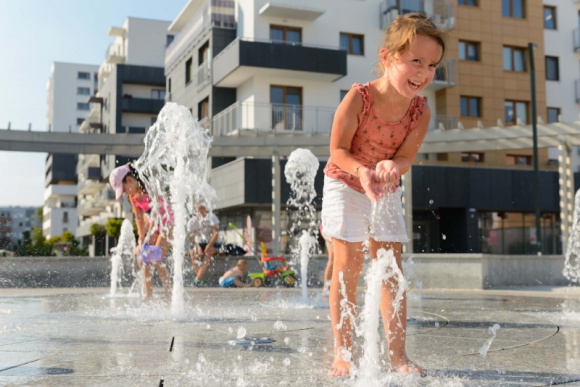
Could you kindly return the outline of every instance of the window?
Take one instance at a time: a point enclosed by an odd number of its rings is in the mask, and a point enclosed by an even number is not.
[[[91,79],[91,74],[88,72],[78,72],[78,79],[89,80]]]
[[[198,114],[199,120],[201,120],[209,116],[209,97],[207,97],[201,101],[198,105]]]
[[[76,120],[77,126],[81,125],[85,119],[83,118],[77,118]]]
[[[301,113],[302,105],[302,88],[287,86],[270,86],[270,100],[272,107],[272,128],[280,130],[302,130],[302,117]]]
[[[546,29],[550,29],[554,30],[557,29],[556,16],[556,7],[550,6],[544,6],[544,28]]]
[[[524,19],[524,0],[502,0],[502,16],[507,17],[517,18]]]
[[[348,54],[357,55],[364,55],[364,35],[353,34],[347,33],[340,33],[340,49],[347,51]]]
[[[346,95],[349,91],[350,90],[340,90],[340,102],[342,102],[342,101]]]
[[[460,99],[460,108],[461,116],[472,117],[481,117],[481,97],[461,96]]]
[[[274,25],[270,25],[270,40],[274,42],[279,42],[301,44],[302,40],[302,32],[301,28],[282,26]]]
[[[77,95],[90,95],[91,89],[87,87],[77,87]]]
[[[547,56],[545,58],[546,76],[546,80],[558,81],[559,79],[559,57]]]
[[[77,110],[86,110],[86,111],[90,110],[90,107],[89,103],[77,103]]]
[[[532,156],[526,155],[506,155],[506,165],[510,166],[513,165],[531,165],[532,163]]]
[[[459,40],[459,60],[475,61],[479,61],[479,43],[475,42],[463,41]]]
[[[166,37],[166,47],[170,45],[174,40],[175,36],[170,34],[169,33]]]
[[[168,78],[167,87],[167,92],[171,93],[172,89],[172,85],[171,78]]]
[[[523,125],[527,124],[528,114],[527,102],[519,101],[506,100],[504,103],[504,120],[506,124],[511,124],[515,125],[517,122],[517,118],[521,119]]]
[[[64,211],[63,214],[63,223],[68,223],[69,219],[69,215],[68,212]]]
[[[480,162],[480,163],[484,161],[484,153],[466,152],[465,152],[461,154],[461,161],[464,162]]]
[[[517,47],[503,46],[503,68],[505,71],[526,72],[526,64],[525,57],[526,49]]]
[[[478,1],[476,0],[458,0],[458,4],[460,5],[473,6],[478,6]]]
[[[192,76],[192,57],[191,57],[186,61],[185,68],[185,82],[187,86],[191,81],[192,79],[191,74]]]
[[[157,117],[151,117],[150,120],[150,126],[156,125],[155,124],[157,121]]]
[[[209,61],[209,51],[210,53],[209,45],[209,41],[202,45],[198,51],[198,64],[200,65]]]
[[[164,100],[165,98],[166,93],[165,90],[159,89],[152,89],[151,92],[151,99],[160,100]]]
[[[559,117],[561,110],[560,108],[548,107],[547,110],[547,115],[548,123],[558,122],[559,121]]]

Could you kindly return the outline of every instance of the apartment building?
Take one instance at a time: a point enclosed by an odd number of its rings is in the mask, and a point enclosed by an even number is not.
[[[87,98],[95,93],[97,86],[97,65],[54,62],[51,68],[51,74],[46,86],[48,97],[48,130],[56,132],[77,132],[82,124],[89,109]],[[77,183],[76,167],[77,156],[68,154],[48,154],[46,159],[44,204],[43,209],[43,234],[48,238],[62,235],[62,233],[68,231],[75,234],[78,220],[76,207]]]
[[[26,207],[10,206],[8,207],[0,207],[0,250],[9,250],[19,241],[23,241],[24,237],[24,232],[30,232],[36,227],[41,227],[40,219],[38,219],[36,207]]]
[[[165,78],[163,69],[166,47],[174,36],[167,33],[168,21],[154,20],[128,17],[121,27],[112,26],[108,34],[114,39],[105,53],[105,57],[98,70],[98,86],[96,94],[85,101],[91,106],[87,117],[81,126],[81,132],[126,133],[130,134],[143,133],[155,122],[157,115],[163,106],[165,97]],[[124,164],[131,159],[125,155],[80,155],[77,167],[78,179],[78,211],[79,225],[76,236],[83,239],[83,245],[89,246],[90,255],[103,255],[108,251],[108,243],[101,247],[96,248],[90,233],[91,224],[105,224],[110,217],[132,217],[128,203],[115,201],[114,193],[107,183],[109,174],[115,167]]]

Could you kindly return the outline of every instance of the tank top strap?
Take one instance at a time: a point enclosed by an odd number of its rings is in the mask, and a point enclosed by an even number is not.
[[[352,87],[356,87],[363,99],[363,107],[360,116],[359,127],[365,124],[368,119],[371,112],[373,101],[369,83],[363,84],[358,83],[354,83]]]
[[[410,110],[409,132],[415,128],[418,124],[423,112],[425,104],[425,99],[421,96],[415,96],[412,102],[412,106]]]

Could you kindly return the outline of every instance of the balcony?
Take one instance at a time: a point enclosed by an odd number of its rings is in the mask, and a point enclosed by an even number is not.
[[[112,64],[122,64],[126,62],[126,57],[124,51],[124,41],[122,45],[120,45],[114,41],[108,48],[106,54],[106,59],[107,63]]]
[[[135,98],[124,96],[122,100],[122,111],[125,112],[135,113],[156,114],[163,108],[164,104],[164,100],[155,99],[139,98]]]
[[[282,42],[247,40],[238,38],[220,52],[213,60],[213,82],[216,87],[238,87],[252,77],[267,76],[281,76],[327,82],[331,82],[347,74],[347,52],[337,48],[327,48],[294,44]]]
[[[91,179],[86,178],[82,180],[79,180],[78,185],[77,183],[78,189],[78,195],[92,195],[100,191],[107,184],[104,182],[99,180],[100,175],[99,178]],[[100,167],[95,167],[99,169],[98,170],[99,176],[100,174]],[[89,168],[88,168],[83,172],[88,173]],[[97,172],[90,172],[94,174]]]
[[[170,25],[168,31],[178,33],[172,43],[167,47],[165,55],[165,69],[169,72],[174,66],[178,65],[182,54],[192,46],[194,46],[203,39],[207,40],[208,36],[207,31],[213,27],[218,28],[236,30],[235,11],[235,0],[222,0],[218,3],[210,0],[203,0],[189,2],[184,9]],[[214,6],[211,4],[217,4],[220,6]]]
[[[380,25],[381,29],[387,28],[393,21],[399,15],[415,12],[423,13],[430,17],[439,28],[446,30],[455,29],[455,4],[447,0],[386,0],[380,4]]]
[[[209,85],[211,80],[211,62],[207,61],[199,65],[194,74],[194,78],[197,82],[197,89],[199,90],[205,86]]]
[[[434,91],[440,90],[444,88],[456,86],[457,82],[457,63],[455,59],[446,59],[437,67],[433,81],[428,85],[426,89]]]
[[[106,210],[106,207],[115,201],[115,195],[113,189],[106,188],[98,192],[95,195],[80,199],[79,199],[77,207],[77,212],[80,217],[88,217],[97,215]]]
[[[299,134],[303,133],[310,134],[317,134],[330,133],[335,110],[334,108],[297,105],[241,102],[237,102],[213,117],[213,136],[241,135],[245,131],[282,134],[283,133]]]
[[[457,117],[453,116],[445,115],[436,115],[435,120],[435,127],[431,130],[435,130],[439,129],[444,130],[454,129],[458,127],[458,121]]]

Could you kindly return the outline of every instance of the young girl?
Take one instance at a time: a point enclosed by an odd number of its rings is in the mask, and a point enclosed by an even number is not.
[[[163,284],[166,300],[171,298],[171,280],[165,264],[162,259],[168,255],[170,246],[165,234],[162,230],[156,230],[146,239],[148,232],[153,226],[153,222],[149,219],[152,209],[151,201],[148,195],[144,184],[133,165],[129,163],[114,169],[110,175],[109,180],[111,186],[115,191],[117,201],[125,193],[129,199],[136,222],[138,234],[138,243],[136,249],[136,254],[139,258],[138,263],[143,275],[144,291],[144,297],[146,301],[152,297],[153,289],[154,270],[157,270]],[[164,225],[171,221],[171,211],[162,204],[159,211]]]
[[[392,249],[399,269],[401,269],[401,247],[408,239],[402,214],[400,176],[408,171],[427,131],[431,113],[423,97],[417,96],[432,80],[445,51],[445,45],[442,34],[426,16],[414,13],[398,17],[387,30],[379,56],[380,78],[365,84],[355,84],[338,107],[335,115],[330,142],[330,158],[324,170],[325,174],[322,220],[325,234],[333,238],[334,264],[329,297],[332,326],[334,337],[334,362],[328,374],[339,377],[349,375],[357,284],[363,264],[363,242],[368,240],[370,257],[376,258],[378,248]],[[397,308],[393,304],[398,287],[394,278],[382,283],[381,298],[381,312],[387,337],[389,358],[392,369],[407,375],[412,372],[424,375],[425,371],[407,357],[405,348],[406,330],[406,297]],[[393,207],[389,214],[371,222],[371,204],[385,195]],[[342,302],[345,293],[348,302]]]

